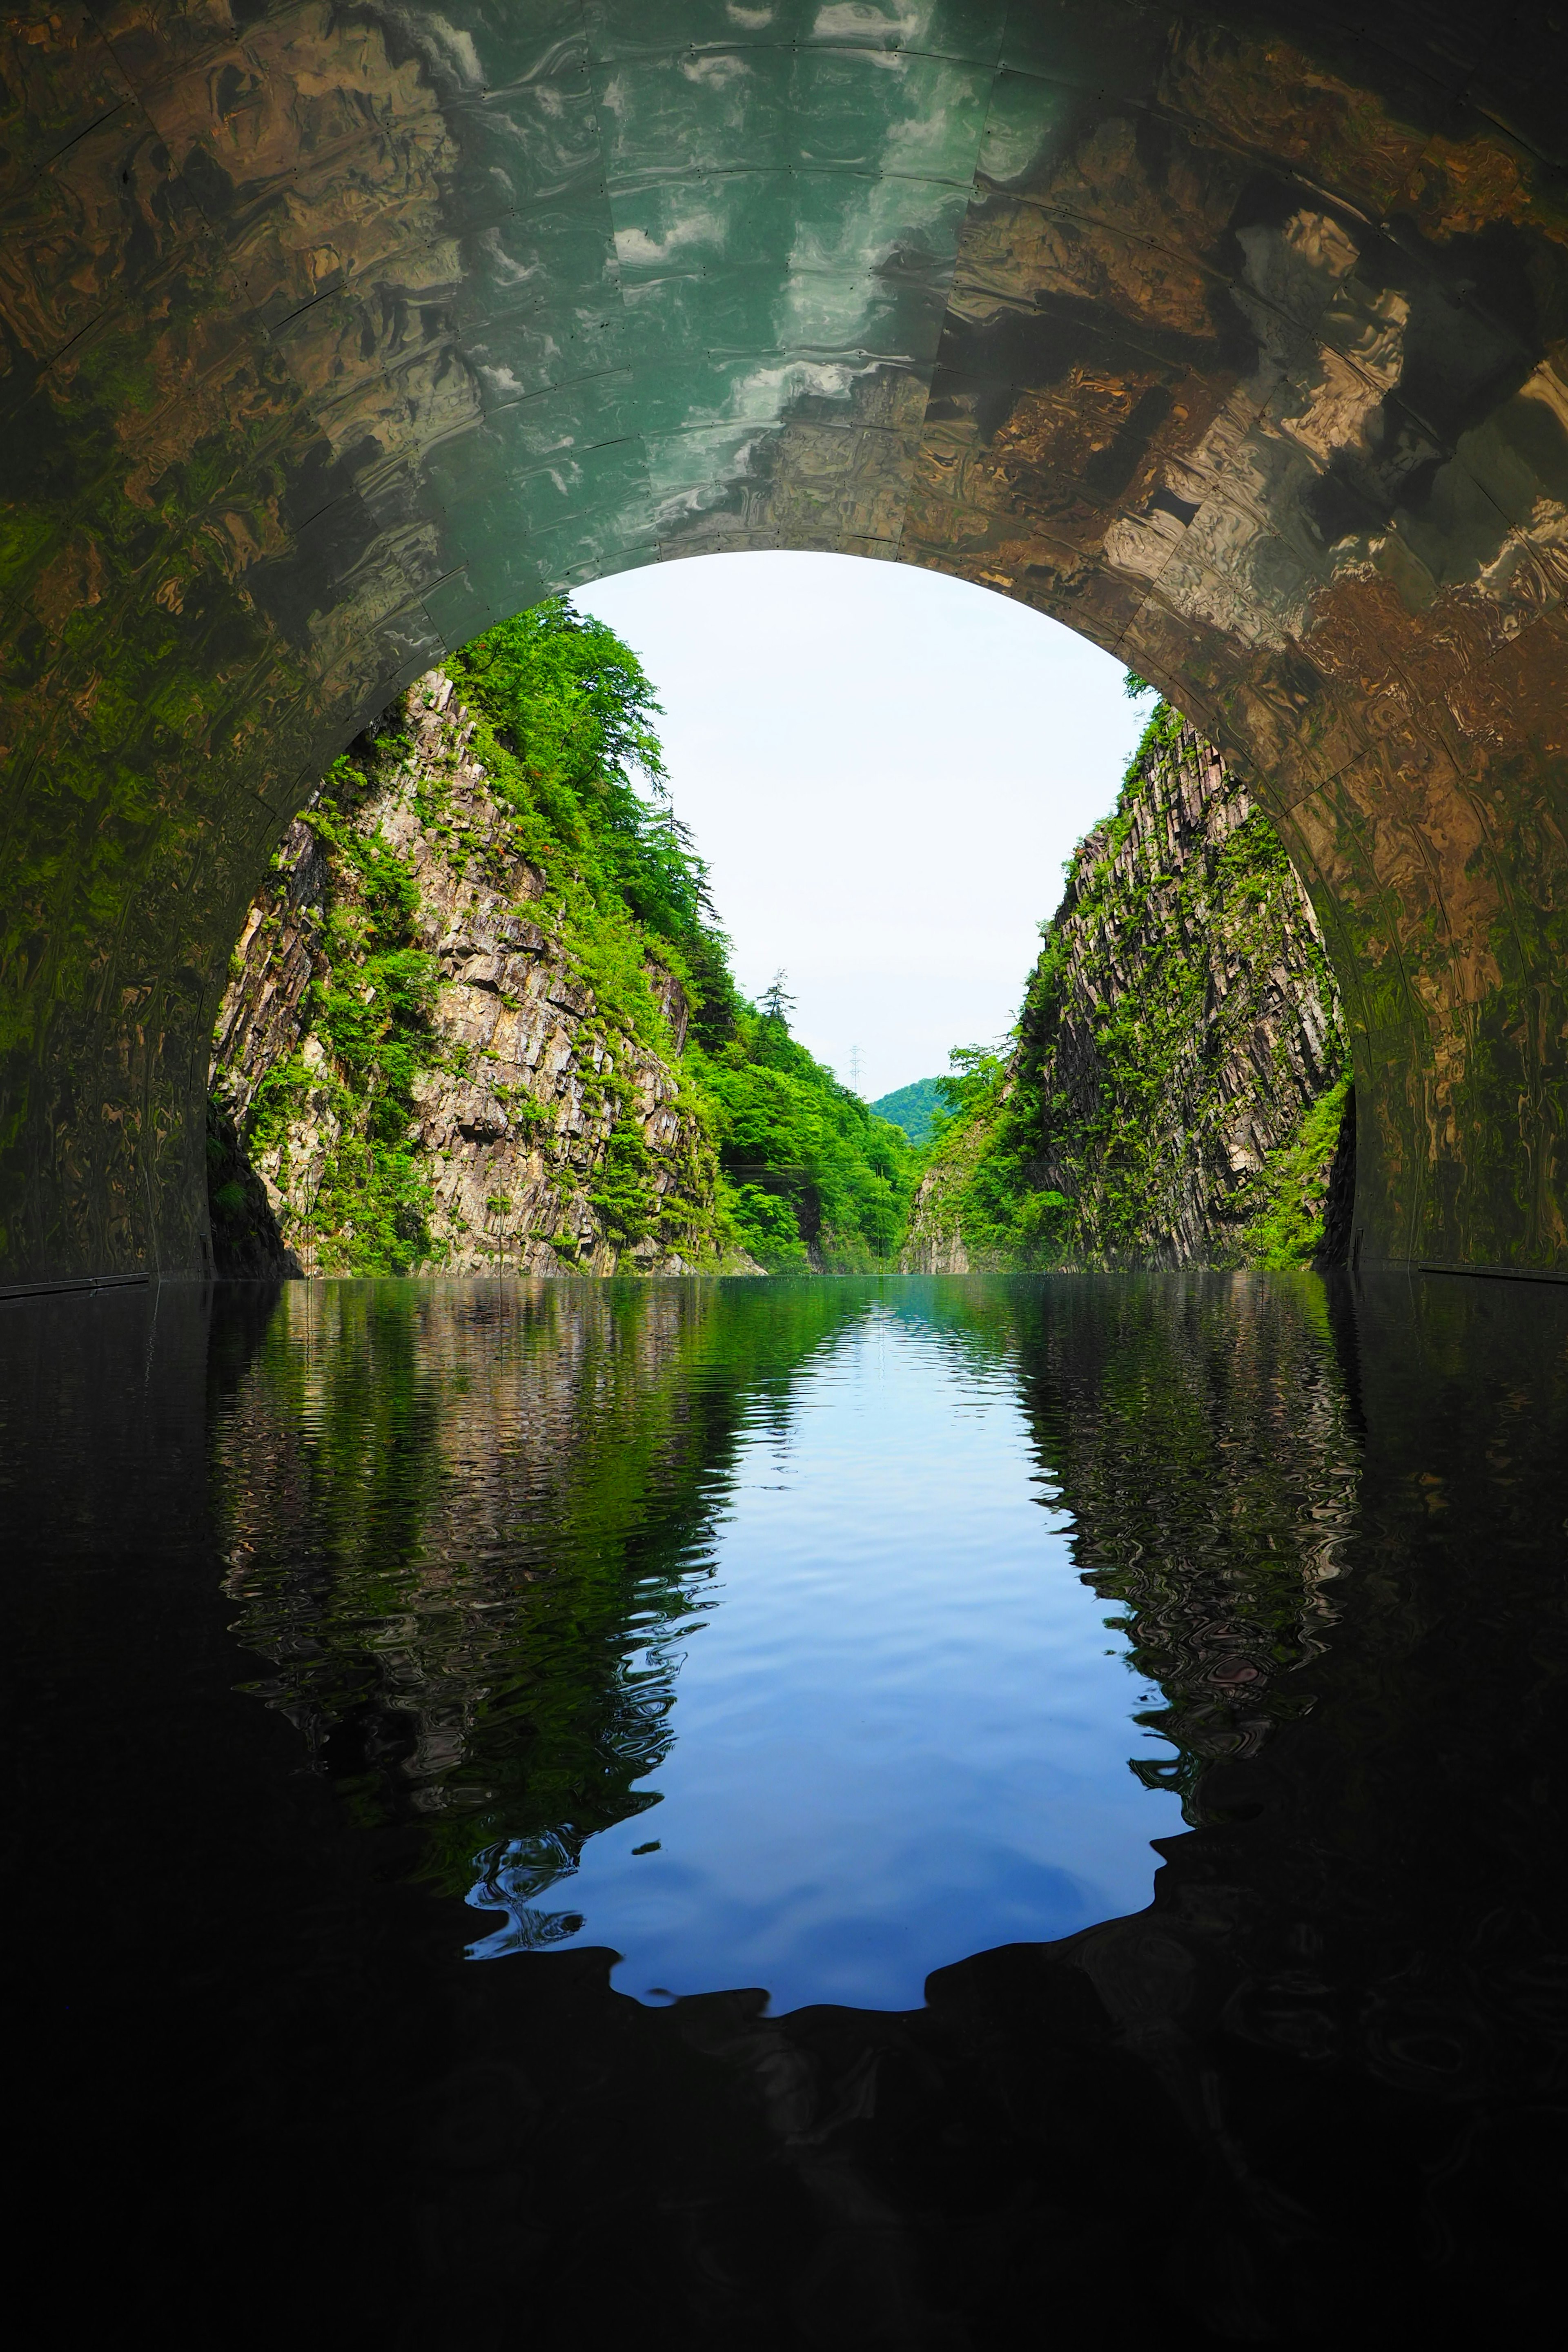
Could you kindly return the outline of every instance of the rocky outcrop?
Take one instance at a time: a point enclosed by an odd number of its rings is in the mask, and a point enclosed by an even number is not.
[[[249,1161],[234,1122],[216,1097],[208,1098],[206,1148],[209,1214],[215,1269],[227,1279],[275,1280],[280,1276],[297,1278],[303,1271],[295,1254],[284,1244],[268,1188]]]
[[[904,1262],[910,1271],[943,1272],[998,1262],[1174,1265],[1306,1263],[1319,1251],[1347,1091],[1347,1050],[1337,991],[1313,910],[1271,825],[1215,749],[1163,705],[1152,723],[1114,814],[1080,843],[1029,984],[1014,1055],[988,1094],[977,1090],[925,1176],[912,1217]]]
[[[243,927],[216,1033],[211,1079],[226,1204],[213,1194],[219,1272],[257,1273],[264,1224],[224,1135],[231,1133],[275,1218],[286,1271],[679,1271],[711,1259],[714,1155],[678,1072],[689,1012],[679,980],[619,935],[613,988],[596,987],[593,949],[570,905],[518,848],[516,818],[471,751],[474,722],[442,672],[430,672],[335,771],[288,835]],[[238,1257],[228,1237],[245,1196],[244,1243]]]
[[[900,1272],[927,1275],[964,1274],[1011,1256],[1012,1252],[973,1245],[966,1229],[965,1193],[974,1176],[990,1132],[988,1122],[977,1119],[945,1136],[916,1191],[900,1264]]]

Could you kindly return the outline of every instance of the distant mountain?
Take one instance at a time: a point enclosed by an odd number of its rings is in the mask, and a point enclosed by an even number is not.
[[[901,1128],[913,1144],[920,1148],[931,1139],[935,1114],[943,1108],[938,1090],[939,1079],[929,1076],[911,1083],[870,1104],[872,1113]]]

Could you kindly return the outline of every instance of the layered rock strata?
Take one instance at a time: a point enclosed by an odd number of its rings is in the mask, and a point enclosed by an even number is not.
[[[1079,844],[1029,984],[1015,1051],[995,1095],[964,1118],[942,1146],[917,1197],[904,1261],[909,1271],[948,1272],[1021,1255],[1028,1262],[1161,1265],[1281,1263],[1320,1251],[1345,1099],[1348,1051],[1337,991],[1314,911],[1269,822],[1213,746],[1163,706],[1147,733],[1115,813]]]
[[[330,909],[353,911],[363,887],[353,851],[357,842],[406,893],[410,987],[426,982],[403,1144],[413,1172],[392,1215],[404,1265],[455,1272],[679,1271],[710,1258],[714,1155],[694,1111],[682,1101],[679,1066],[689,1012],[680,981],[647,956],[642,966],[658,1051],[600,1001],[543,874],[516,851],[514,820],[471,750],[474,722],[441,671],[422,677],[383,721],[400,731],[354,747],[363,772],[343,763],[289,831],[244,923],[215,1034],[211,1076],[216,1139],[208,1156],[227,1182],[212,1195],[218,1272],[261,1272],[268,1242],[246,1168],[260,1180],[278,1228],[279,1271],[381,1271],[354,1206],[355,1166],[378,1181],[381,1156],[365,1140],[366,1095],[377,1083],[336,1047],[326,993],[355,988],[353,920],[332,927]]]

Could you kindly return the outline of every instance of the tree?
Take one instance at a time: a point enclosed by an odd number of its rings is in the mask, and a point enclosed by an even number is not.
[[[969,1117],[997,1097],[1006,1076],[1006,1067],[1000,1055],[984,1045],[971,1045],[951,1048],[949,1057],[951,1075],[937,1079],[936,1087],[949,1118]]]
[[[766,1020],[788,1030],[789,1015],[795,1010],[795,1000],[787,991],[787,972],[780,967],[762,994],[759,1008]]]
[[[591,886],[623,900],[649,931],[679,947],[693,968],[699,993],[706,994],[707,966],[723,964],[727,944],[717,929],[705,863],[673,810],[656,725],[661,707],[637,656],[605,623],[576,612],[567,597],[556,596],[497,625],[469,645],[449,666],[461,691],[489,720],[503,749],[520,763],[529,800]]]

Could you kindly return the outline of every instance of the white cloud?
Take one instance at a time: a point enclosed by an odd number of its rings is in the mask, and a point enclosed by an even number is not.
[[[666,265],[689,247],[714,244],[721,239],[721,225],[710,211],[703,207],[675,217],[659,236],[655,236],[640,226],[631,226],[615,230],[616,258],[625,267],[650,267]]]
[[[479,374],[487,391],[493,395],[500,395],[510,398],[521,398],[529,389],[506,365],[488,365],[481,361],[477,362]]]

